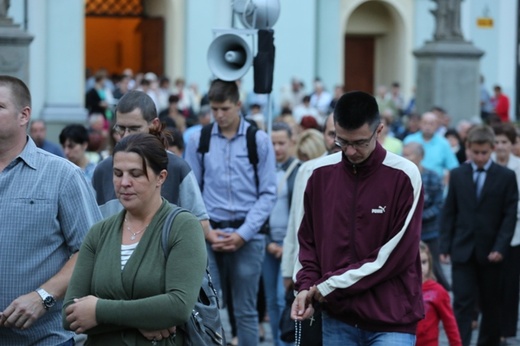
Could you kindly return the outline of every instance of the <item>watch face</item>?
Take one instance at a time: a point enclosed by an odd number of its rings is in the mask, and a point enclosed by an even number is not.
[[[48,296],[48,298],[47,296],[43,302],[46,307],[49,308],[53,306],[54,306],[55,302],[55,300],[52,296]]]

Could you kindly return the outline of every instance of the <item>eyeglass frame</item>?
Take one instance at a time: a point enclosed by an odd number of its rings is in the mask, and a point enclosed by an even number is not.
[[[344,140],[344,139],[337,137],[337,133],[334,140],[334,144],[342,150],[346,149],[349,145],[350,146],[354,149],[363,149],[367,148],[375,135],[378,129],[381,122],[379,122],[372,133],[372,134],[369,138],[365,139],[358,140],[352,143]]]
[[[126,133],[128,132],[128,134],[133,134],[137,133],[142,132],[142,125],[136,126],[128,126],[128,127],[116,124],[113,126],[113,130],[121,136],[123,137],[125,134]]]

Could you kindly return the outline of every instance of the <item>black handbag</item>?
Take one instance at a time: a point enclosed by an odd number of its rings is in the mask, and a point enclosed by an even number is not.
[[[321,310],[319,306],[315,304],[315,311],[311,319],[308,319],[301,322],[301,328],[300,345],[296,346],[322,346],[322,325]],[[286,290],[285,300],[286,304],[282,312],[279,325],[280,329],[280,337],[282,341],[290,343],[295,342],[296,338],[296,321],[291,319],[291,308],[295,297],[292,289]]]
[[[285,298],[285,306],[282,312],[279,325],[280,329],[280,337],[282,341],[286,342],[291,343],[295,341],[295,321],[291,319],[291,308],[294,297],[293,291],[290,289],[286,291]]]
[[[212,282],[208,268],[207,267],[200,290],[198,299],[187,322],[183,325],[178,327],[178,332],[180,331],[184,338],[184,342],[183,346],[222,346],[226,344],[225,335],[220,316],[218,296]],[[187,211],[173,204],[173,209],[167,217],[164,224],[162,232],[162,245],[165,256],[168,254],[168,244],[169,234],[175,217],[181,212]]]

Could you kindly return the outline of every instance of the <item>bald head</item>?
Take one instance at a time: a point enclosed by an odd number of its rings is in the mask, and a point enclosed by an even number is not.
[[[31,137],[38,147],[44,146],[43,145],[46,138],[46,126],[44,121],[40,119],[36,119],[30,122],[30,129],[29,133]]]
[[[438,126],[438,119],[436,114],[432,112],[427,112],[422,115],[420,123],[420,129],[422,133],[424,138],[428,140],[431,139],[437,130]]]
[[[421,162],[424,156],[424,151],[423,147],[420,143],[413,142],[406,144],[403,148],[403,157],[411,161],[415,164],[420,168],[421,166]]]

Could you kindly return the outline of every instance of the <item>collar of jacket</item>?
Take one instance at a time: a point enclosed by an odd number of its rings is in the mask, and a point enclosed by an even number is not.
[[[358,164],[354,164],[350,162],[347,158],[343,152],[342,155],[342,161],[346,171],[353,175],[360,176],[367,176],[369,175],[380,167],[386,155],[386,150],[376,140],[376,147],[366,160]]]

